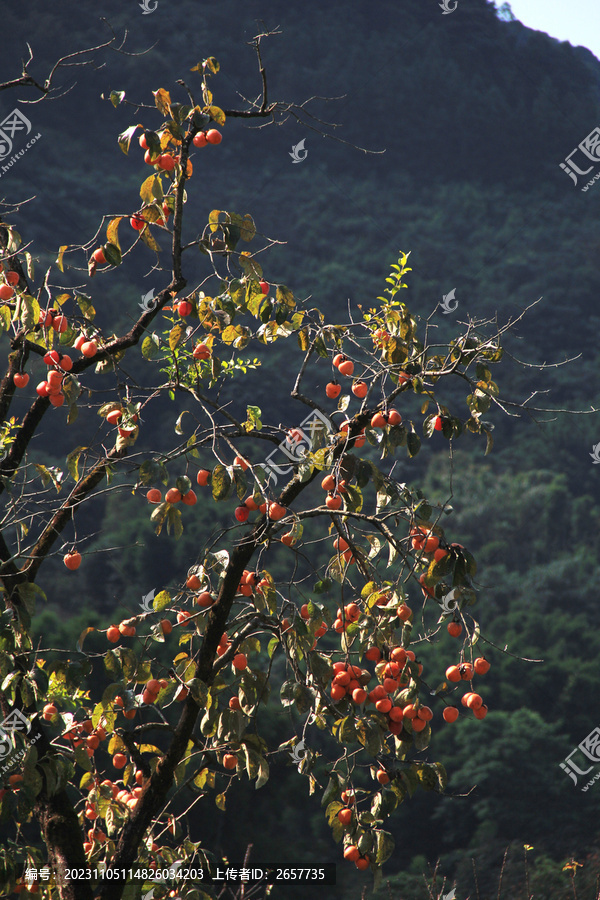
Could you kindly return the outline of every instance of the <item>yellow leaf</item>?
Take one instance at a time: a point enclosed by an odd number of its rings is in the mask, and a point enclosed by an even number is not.
[[[173,327],[170,332],[169,337],[169,346],[172,351],[177,347],[183,338],[185,334],[185,330],[182,325],[178,324]]]
[[[56,262],[61,272],[64,272],[63,262],[64,253],[69,245],[62,245],[59,249],[59,253]]]
[[[120,216],[111,220],[111,221],[107,227],[106,235],[107,233],[107,241],[115,245],[120,249],[120,246],[118,238],[118,229],[120,221],[124,217]]]
[[[152,235],[148,226],[146,226],[140,234],[140,236],[144,243],[151,249],[158,253],[160,252],[160,248],[153,235]]]
[[[162,186],[160,179],[157,175],[152,174],[143,182],[140,188],[140,196],[143,202],[150,205],[154,200],[162,200],[163,195]]]
[[[159,748],[154,745],[150,744],[141,744],[138,750],[142,753],[154,753],[161,757],[163,756],[163,751]]]
[[[169,92],[163,89],[159,89],[158,91],[153,92],[156,106],[163,115],[167,116],[171,116],[171,100]]]
[[[205,107],[204,112],[211,116],[211,119],[221,126],[225,125],[226,118],[225,114],[222,109],[213,105]]]

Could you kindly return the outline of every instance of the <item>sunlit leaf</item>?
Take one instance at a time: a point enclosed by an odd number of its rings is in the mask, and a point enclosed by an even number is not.
[[[213,499],[218,502],[226,499],[230,496],[232,488],[232,479],[226,467],[218,463],[212,471],[211,484]]]
[[[206,114],[210,115],[211,119],[219,125],[222,126],[225,124],[226,118],[225,114],[222,109],[216,106],[212,105],[205,109]]]
[[[159,335],[153,334],[146,336],[143,341],[141,347],[142,354],[145,359],[151,360],[156,358],[161,355]]]
[[[89,626],[81,632],[76,645],[79,652],[82,652],[83,648],[83,644],[85,639],[88,634],[96,630],[93,626]]]
[[[120,217],[113,218],[107,227],[106,233],[107,241],[113,244],[120,249],[120,246],[118,238],[118,230],[119,224],[123,217],[119,216]]]
[[[169,334],[169,347],[173,352],[185,337],[185,327],[181,324],[176,324],[171,330]]]
[[[66,459],[69,473],[75,481],[79,481],[79,460],[82,453],[89,448],[83,446],[79,446],[69,453]]]
[[[154,237],[148,225],[140,233],[140,237],[143,242],[151,249],[158,254],[160,251],[160,247]]]
[[[125,96],[125,91],[111,91],[110,96],[110,100],[115,108],[124,100]]]
[[[171,116],[171,100],[169,92],[162,88],[152,92],[155,99],[156,108],[165,116]]]
[[[129,150],[130,144],[134,134],[138,126],[134,125],[135,126],[131,126],[119,135],[118,140],[119,145],[123,152],[127,155]],[[111,97],[112,100],[112,94]]]
[[[164,195],[163,192],[161,180],[158,174],[152,174],[142,184],[140,191],[140,196],[143,202],[150,205],[154,200],[162,201]]]

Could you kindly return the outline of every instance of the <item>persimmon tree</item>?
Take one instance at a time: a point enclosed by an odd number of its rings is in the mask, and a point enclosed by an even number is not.
[[[3,512],[0,549],[4,613],[0,621],[0,708],[6,724],[19,713],[29,726],[3,729],[0,822],[12,835],[0,852],[2,895],[26,889],[25,868],[49,866],[52,878],[35,886],[42,897],[113,900],[138,897],[153,887],[155,900],[175,891],[168,878],[154,884],[152,874],[180,861],[210,870],[217,860],[195,837],[188,810],[225,808],[230,785],[239,780],[268,791],[270,746],[257,730],[257,710],[267,702],[293,709],[298,724],[285,745],[316,797],[348,864],[377,873],[394,850],[385,822],[419,790],[444,792],[445,768],[426,754],[433,729],[466,716],[484,718],[486,660],[476,652],[481,630],[469,612],[477,597],[475,559],[453,532],[449,504],[429,502],[422,491],[395,476],[396,455],[414,459],[424,438],[450,448],[456,440],[491,439],[490,408],[508,409],[491,372],[502,356],[503,328],[492,322],[471,322],[447,345],[432,343],[429,323],[418,321],[401,298],[409,270],[405,253],[393,266],[382,295],[337,322],[297,298],[288,286],[269,282],[267,245],[248,212],[213,210],[201,232],[185,218],[199,169],[210,178],[211,159],[222,139],[237,140],[231,117],[214,103],[209,83],[220,67],[212,56],[194,68],[201,86],[177,103],[164,88],[117,140],[122,150],[140,155],[140,198],[123,196],[124,212],[105,216],[97,233],[81,246],[61,246],[55,266],[37,279],[13,221],[1,223],[0,315],[7,366],[0,386]],[[202,546],[185,571],[169,573],[145,610],[121,622],[106,622],[103,653],[85,655],[86,628],[77,647],[85,661],[46,660],[44,647],[33,646],[30,634],[45,561],[60,554],[75,581],[86,562],[84,534],[74,546],[62,537],[84,508],[98,504],[106,482],[145,503],[159,540],[178,540],[197,504],[222,504],[229,524]],[[94,295],[140,241],[164,282],[126,334],[114,334],[96,323]],[[267,362],[278,342],[285,342],[289,383],[281,375],[271,388],[289,391],[289,420],[280,424],[274,410],[243,401],[248,369]],[[96,410],[102,424],[66,456],[64,473],[29,459],[40,429],[68,430],[82,407]],[[158,426],[153,409],[164,396],[180,409],[169,452],[138,450],[145,428]],[[101,869],[146,871],[146,879],[73,879],[66,872]],[[200,249],[206,265],[201,281],[188,283],[185,261]],[[178,896],[212,897],[210,887],[191,880],[176,885]],[[423,641],[441,645],[429,672],[418,659]],[[90,279],[87,294],[68,289],[68,275],[84,271]],[[144,382],[127,374],[131,353],[143,360]],[[290,570],[284,586],[271,575],[273,557]],[[273,661],[285,658],[286,680],[273,685]],[[465,403],[444,401],[445,385],[461,388]],[[90,384],[101,376],[108,401],[97,402]],[[21,417],[12,412],[17,393],[30,404]],[[172,663],[165,667],[156,654],[166,646]],[[264,118],[268,103],[249,107]]]

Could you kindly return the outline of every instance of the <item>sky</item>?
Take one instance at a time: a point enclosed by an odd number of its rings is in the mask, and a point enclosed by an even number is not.
[[[556,39],[568,41],[575,46],[584,46],[591,50],[600,60],[600,0],[508,0],[515,17],[529,28],[545,32]],[[502,5],[502,0],[495,0],[497,8]]]

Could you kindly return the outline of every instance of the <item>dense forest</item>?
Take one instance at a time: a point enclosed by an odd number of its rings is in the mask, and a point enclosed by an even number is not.
[[[55,258],[59,246],[91,239],[103,213],[125,214],[137,194],[136,160],[122,156],[115,137],[135,118],[135,107],[161,86],[177,97],[198,59],[212,54],[220,61],[219,96],[223,108],[260,91],[260,78],[249,42],[258,29],[275,32],[262,45],[271,97],[303,103],[315,118],[261,127],[230,120],[197,214],[201,224],[213,208],[252,213],[260,232],[276,241],[265,261],[265,276],[329,311],[370,305],[400,251],[410,252],[405,303],[444,340],[456,321],[523,318],[507,337],[503,387],[520,400],[537,390],[535,415],[490,413],[495,445],[487,457],[480,442],[463,435],[449,458],[446,444],[426,441],[418,457],[400,462],[403,480],[418,482],[440,502],[453,494],[452,533],[477,555],[483,647],[493,663],[486,686],[490,713],[485,721],[438,728],[431,746],[432,758],[443,758],[449,775],[448,796],[439,803],[417,794],[393,820],[396,850],[383,872],[390,885],[374,896],[427,900],[422,873],[456,883],[459,897],[495,897],[501,870],[504,897],[525,898],[525,879],[534,898],[571,898],[574,859],[579,900],[596,898],[600,873],[600,788],[581,792],[559,765],[598,723],[600,632],[600,470],[589,456],[600,439],[598,405],[600,253],[600,186],[583,193],[559,166],[600,122],[600,63],[591,53],[526,28],[486,0],[460,0],[455,13],[443,16],[436,0],[272,4],[255,0],[208,5],[160,0],[154,13],[143,16],[138,4],[61,2],[58,7],[36,1],[4,9],[3,79],[18,73],[29,42],[40,81],[58,57],[127,33],[122,52],[97,51],[93,67],[62,71],[63,96],[34,105],[35,91],[24,88],[2,94],[2,119],[17,106],[42,138],[0,178],[4,214],[22,204],[13,220],[41,272]],[[47,646],[74,648],[82,629],[131,612],[149,590],[164,588],[164,573],[184,564],[202,535],[231,518],[232,508],[198,510],[178,544],[156,534],[139,502],[108,491],[88,522],[90,563],[74,585],[59,561],[48,564],[43,585],[49,602],[34,624]],[[331,834],[292,764],[279,759],[266,791],[240,791],[235,805],[196,826],[230,860],[241,859],[249,842],[255,859],[308,865],[336,859]],[[97,315],[115,328],[134,320],[141,297],[161,282],[141,250],[135,258],[137,279],[119,272],[106,282]],[[292,426],[297,410],[272,386],[286,381],[285,350],[231,389],[232,409],[277,402],[280,420]],[[319,891],[323,898],[359,898],[365,878],[339,869],[338,886]],[[34,449],[41,462],[64,468],[66,447],[49,431]],[[175,419],[167,406],[153,436],[155,449]],[[287,712],[279,711],[265,725],[276,742]],[[325,364],[311,386],[322,394],[329,372]],[[290,151],[302,141],[307,156],[295,165]],[[438,305],[452,290],[457,304],[449,313]],[[110,103],[111,91],[123,91],[131,105]],[[66,272],[76,289],[86,273]],[[90,635],[88,647],[100,649],[100,638]]]

